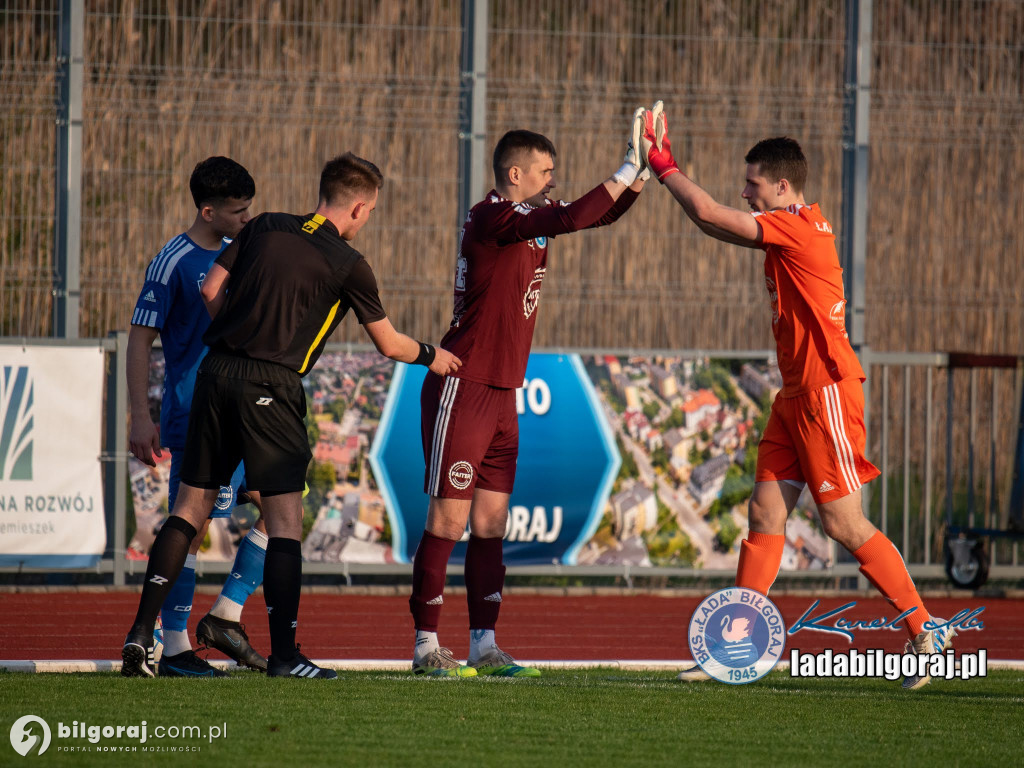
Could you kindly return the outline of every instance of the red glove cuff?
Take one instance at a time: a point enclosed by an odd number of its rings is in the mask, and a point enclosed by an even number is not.
[[[661,150],[652,147],[648,159],[648,163],[655,174],[660,180],[674,171],[678,171],[678,166],[670,151],[667,147]]]

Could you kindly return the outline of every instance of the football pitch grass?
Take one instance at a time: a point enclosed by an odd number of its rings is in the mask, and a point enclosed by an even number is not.
[[[24,764],[90,766],[195,764],[225,766],[295,765],[376,766],[479,766],[834,765],[896,766],[907,765],[1015,765],[1020,761],[1024,671],[991,671],[986,679],[938,681],[910,693],[885,680],[792,679],[787,671],[776,671],[751,685],[679,684],[671,673],[606,669],[546,670],[540,679],[423,679],[404,673],[341,671],[337,681],[272,680],[253,672],[235,672],[230,680],[126,679],[114,673],[74,674],[0,673],[0,711],[3,715],[2,765],[20,760],[7,740],[13,722],[27,713],[47,721],[53,737],[46,754]],[[75,721],[86,726],[137,726],[146,721],[150,739],[143,745],[131,738],[58,738],[58,722],[69,728]],[[199,726],[204,736],[154,739],[155,727]],[[209,742],[208,729],[226,724],[224,735]],[[135,746],[137,753],[112,753],[97,750]],[[161,752],[147,755],[141,749],[156,746]],[[70,746],[93,751],[60,752]],[[184,747],[199,751],[174,753]]]

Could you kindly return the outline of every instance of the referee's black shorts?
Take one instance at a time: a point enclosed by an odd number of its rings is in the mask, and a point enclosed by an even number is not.
[[[228,484],[240,460],[244,462],[247,488],[267,496],[303,491],[307,467],[312,455],[308,443],[305,423],[306,401],[299,373],[279,364],[210,351],[199,366],[192,403],[180,480],[194,487],[212,489]]]

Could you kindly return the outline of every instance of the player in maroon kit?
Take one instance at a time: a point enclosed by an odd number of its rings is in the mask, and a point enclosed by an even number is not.
[[[410,604],[416,631],[412,670],[418,674],[463,677],[479,674],[520,677],[541,675],[537,669],[520,666],[495,643],[494,630],[501,604],[504,579],[502,549],[518,451],[518,428],[515,393],[523,384],[547,262],[549,237],[613,223],[633,204],[649,174],[631,148],[638,146],[643,110],[637,110],[625,163],[614,175],[572,203],[551,201],[547,195],[554,186],[556,148],[547,137],[525,130],[508,131],[499,141],[492,156],[496,187],[470,211],[463,228],[455,275],[453,319],[440,345],[463,360],[463,368],[446,378],[427,374],[421,393],[421,429],[426,467],[424,488],[430,497],[426,526],[415,556]],[[471,531],[465,562],[471,645],[467,665],[461,665],[447,648],[439,647],[437,633],[448,559],[469,521]]]

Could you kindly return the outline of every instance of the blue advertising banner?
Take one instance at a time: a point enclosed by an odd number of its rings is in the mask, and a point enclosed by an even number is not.
[[[520,437],[516,482],[513,490],[504,547],[506,564],[576,564],[577,553],[595,532],[621,461],[611,430],[603,414],[600,401],[578,355],[531,354],[523,387],[517,391]],[[420,432],[420,390],[427,370],[423,366],[397,365],[369,458],[382,492],[392,530],[392,547],[396,561],[411,563],[425,523],[429,497],[423,492],[424,465]],[[468,535],[455,548],[452,561],[463,563]]]

